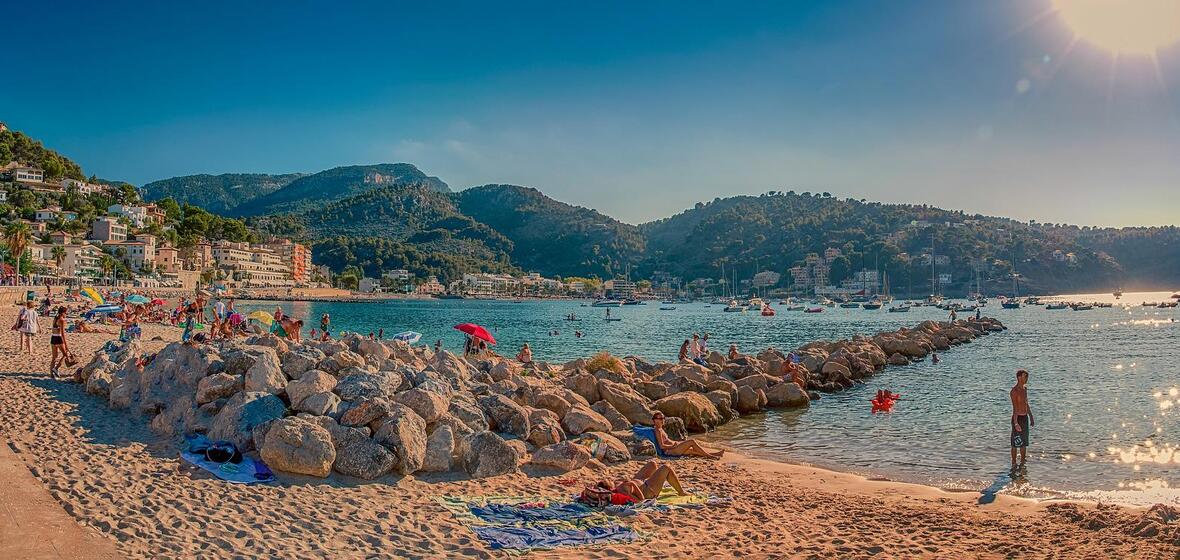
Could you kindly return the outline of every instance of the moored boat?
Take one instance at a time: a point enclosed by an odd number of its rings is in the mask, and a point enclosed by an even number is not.
[[[813,307],[804,310],[805,313],[819,313],[823,312],[823,307]]]
[[[727,306],[722,310],[725,312],[731,312],[729,313],[738,312],[745,312],[747,309],[747,307],[739,304],[737,300],[731,300]]]
[[[897,306],[892,306],[888,308],[888,312],[894,313],[905,312],[910,312],[910,305],[903,305]]]
[[[863,303],[861,307],[866,310],[877,310],[882,308],[882,303],[875,301],[871,302],[867,302]]]
[[[620,307],[624,304],[621,300],[603,299],[601,300],[597,300],[590,305],[593,307]]]
[[[1065,309],[1069,307],[1069,305],[1063,302],[1056,303],[1052,303],[1046,304],[1045,309],[1048,310],[1060,310]]]

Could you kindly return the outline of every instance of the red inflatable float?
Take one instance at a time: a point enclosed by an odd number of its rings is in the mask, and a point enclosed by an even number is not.
[[[872,413],[885,412],[891,412],[894,405],[900,398],[900,394],[892,393],[887,390],[879,390],[876,396],[870,401],[872,406]]]

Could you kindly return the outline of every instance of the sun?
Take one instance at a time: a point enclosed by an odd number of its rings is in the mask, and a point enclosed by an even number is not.
[[[1078,38],[1120,55],[1152,55],[1158,50],[1180,41],[1180,0],[1052,0],[1053,6],[1062,19]]]

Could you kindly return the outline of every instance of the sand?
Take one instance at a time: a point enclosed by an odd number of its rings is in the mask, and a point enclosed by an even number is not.
[[[48,335],[38,336],[39,351],[30,357],[15,353],[16,334],[0,333],[5,373],[0,373],[0,444],[7,444],[54,500],[86,530],[104,536],[127,558],[193,557],[374,558],[505,557],[488,548],[433,500],[436,496],[505,494],[562,497],[571,491],[557,482],[563,476],[591,480],[603,474],[581,471],[558,477],[522,473],[481,481],[410,476],[368,483],[337,479],[321,480],[280,474],[278,484],[246,487],[226,484],[180,463],[175,442],[152,435],[144,418],[107,408],[104,401],[86,394],[78,385],[48,378]],[[1075,503],[1040,503],[1002,496],[989,506],[977,506],[975,493],[949,493],[923,486],[867,480],[858,476],[732,455],[723,461],[683,460],[672,462],[686,486],[733,499],[728,506],[635,515],[624,521],[651,537],[639,543],[532,553],[543,558],[706,557],[781,558],[1036,557],[1177,558],[1180,553],[1180,521],[1164,522],[1157,511]],[[90,334],[70,337],[75,353],[85,357],[112,335]],[[148,326],[144,338],[178,339],[178,329]],[[0,324],[12,324],[16,308],[0,309]],[[638,463],[614,468],[610,476],[630,475]]]

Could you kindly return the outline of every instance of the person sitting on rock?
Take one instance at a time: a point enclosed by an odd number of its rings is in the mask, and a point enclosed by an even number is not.
[[[517,356],[517,360],[523,364],[527,366],[532,365],[533,359],[532,352],[530,346],[526,341],[523,345],[520,351]]]
[[[694,439],[688,439],[681,441],[676,441],[669,438],[664,428],[665,416],[662,412],[658,411],[652,414],[657,447],[666,456],[678,457],[682,456],[689,457],[701,457],[715,459],[720,459],[725,451],[709,451]]]
[[[742,355],[738,351],[736,344],[731,344],[728,351],[727,359],[730,361],[737,360]]]
[[[657,498],[666,483],[672,486],[677,493],[682,496],[686,494],[671,466],[653,460],[647,462],[630,480],[620,480],[613,484],[613,493],[621,495],[637,502]],[[612,495],[612,503],[616,501]]]
[[[681,363],[688,359],[688,357],[690,342],[688,339],[685,339],[679,350],[678,358]]]

